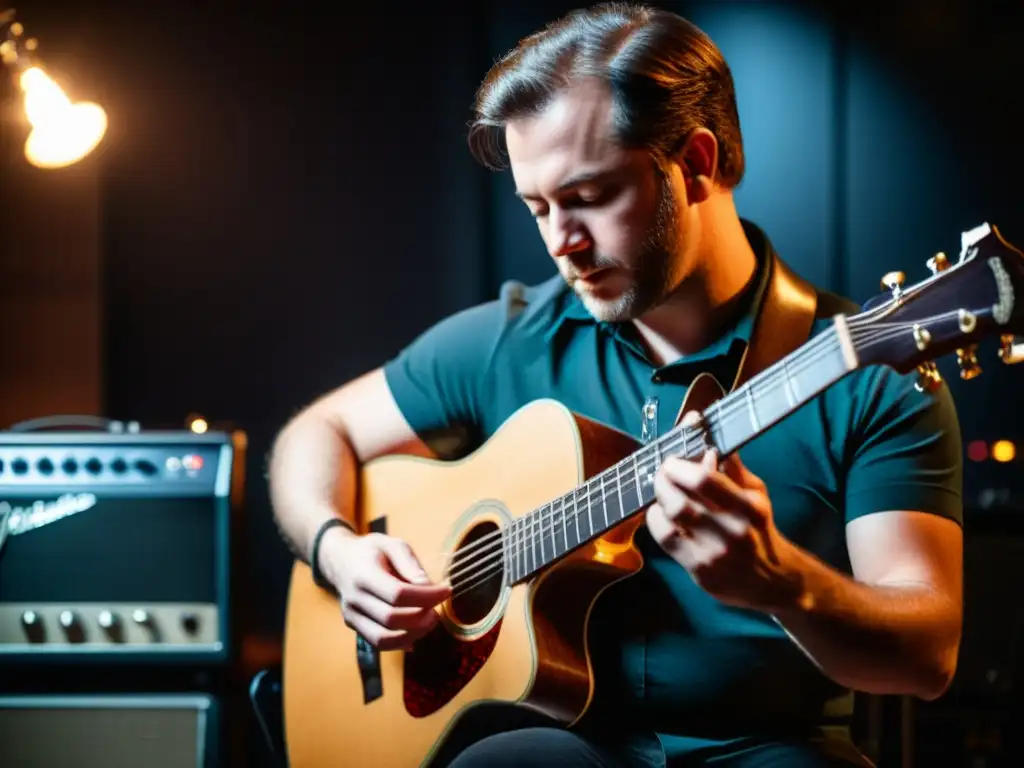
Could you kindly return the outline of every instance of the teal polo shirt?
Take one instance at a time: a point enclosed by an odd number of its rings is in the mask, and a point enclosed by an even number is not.
[[[743,224],[760,266],[745,292],[737,323],[702,351],[661,367],[648,358],[631,325],[596,322],[559,275],[534,287],[506,282],[498,299],[458,312],[429,328],[383,366],[397,404],[413,429],[427,442],[459,436],[453,456],[471,451],[496,432],[518,409],[538,398],[553,398],[578,413],[646,441],[672,428],[690,382],[701,372],[712,372],[728,389],[749,339],[766,280],[765,266],[774,252],[766,235],[749,221]],[[663,553],[641,525],[636,541],[646,560],[641,573],[608,589],[591,614],[591,636],[597,688],[592,712],[582,725],[601,737],[634,735],[628,746],[655,766],[674,756],[779,735],[808,735],[851,714],[851,694],[826,678],[767,614],[724,605],[698,587],[682,567]],[[844,526],[855,518],[885,510],[916,509],[962,521],[962,447],[956,411],[946,386],[929,395],[915,390],[914,379],[881,367],[857,370],[740,449],[741,460],[768,485],[777,527],[787,538],[845,574],[851,571],[844,535]],[[833,314],[857,312],[856,304],[821,290],[812,336],[828,328]]]

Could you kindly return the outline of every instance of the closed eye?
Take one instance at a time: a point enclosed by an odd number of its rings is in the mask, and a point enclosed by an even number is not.
[[[609,203],[614,199],[618,192],[618,188],[614,187],[604,187],[602,188],[584,188],[579,190],[573,197],[569,198],[567,207],[577,207],[598,206]]]
[[[561,207],[567,210],[601,206],[608,204],[614,200],[620,189],[613,187],[607,187],[600,189],[589,189],[579,190],[570,196],[566,196],[560,203]],[[535,218],[542,218],[548,214],[548,207],[532,206],[527,203],[531,215]]]

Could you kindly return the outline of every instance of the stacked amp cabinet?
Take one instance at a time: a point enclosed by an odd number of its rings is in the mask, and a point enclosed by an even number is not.
[[[239,433],[65,431],[0,433],[0,764],[7,768],[216,768],[230,764],[224,702],[237,656],[233,544],[238,534],[244,482],[244,436]]]

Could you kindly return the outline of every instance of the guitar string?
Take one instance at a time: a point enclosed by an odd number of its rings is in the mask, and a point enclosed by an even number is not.
[[[587,497],[568,498],[574,493],[568,493],[517,519],[510,527],[518,527],[523,534],[533,536],[535,531],[527,533],[526,528],[535,528],[558,513],[550,510],[553,504],[569,502],[575,505],[584,502],[605,500],[616,492],[604,492],[591,486],[601,479],[602,475],[609,475],[614,471],[616,478],[611,482],[618,482],[619,470],[624,468],[628,470],[627,464],[633,461],[633,457],[628,457],[590,479],[587,484]],[[805,346],[786,367],[788,374],[793,375],[804,371],[816,364],[826,354],[820,354],[819,347],[835,345],[824,353],[833,352],[839,347],[832,334],[824,333]],[[495,542],[502,534],[504,530],[498,530],[484,536],[455,553],[444,572],[452,576],[454,566],[475,555],[478,550]],[[666,444],[673,439],[674,434],[693,430],[693,427],[674,430],[641,449],[636,454],[648,453],[659,444]],[[722,408],[710,407],[716,409],[715,418],[722,419],[728,418],[738,410],[748,408],[745,401],[739,404],[730,404]],[[746,386],[754,390],[765,382],[752,377]],[[810,358],[803,363],[799,362],[805,358]],[[443,558],[447,555],[442,553],[438,556]],[[772,386],[776,386],[773,379]]]
[[[577,522],[582,512],[579,508],[581,501],[589,516],[593,511],[595,501],[606,502],[609,497],[621,497],[621,470],[623,464],[633,463],[632,471],[626,466],[626,472],[634,475],[625,482],[634,483],[642,469],[646,473],[657,466],[658,457],[653,467],[648,463],[647,456],[641,464],[641,456],[659,448],[659,444],[652,444],[631,457],[610,468],[615,470],[614,486],[609,492],[590,488],[595,478],[588,482],[588,495],[582,497],[577,495],[570,499],[568,493],[560,499],[550,502],[539,510],[540,514],[528,515],[518,519],[505,531],[497,531],[460,550],[452,560],[448,572],[451,581],[489,560],[511,554],[524,563],[532,559],[535,564],[546,557],[544,550],[545,538],[553,553],[557,550],[556,528],[560,523],[563,528],[563,538],[567,533],[566,526],[571,522]],[[874,344],[886,340],[893,335],[893,329],[878,333],[873,329],[857,329],[861,333],[855,334],[857,339],[864,339],[875,333]],[[723,421],[748,407],[746,403],[739,403],[736,408],[723,408],[717,418]],[[485,558],[473,557],[470,563],[465,564],[467,551],[480,549],[489,544],[493,545],[484,552]],[[671,451],[678,442],[678,434],[665,444],[665,450]],[[507,531],[512,532],[512,539],[507,534],[502,542],[494,541]],[[532,556],[521,544],[528,544],[533,549]],[[903,324],[896,334],[905,332],[907,324]],[[683,433],[683,446],[691,438]],[[536,550],[539,544],[541,551],[539,559]],[[798,372],[808,366],[794,367]],[[456,562],[461,566],[457,571],[453,567]],[[700,438],[698,434],[692,436],[699,442]],[[897,328],[902,324],[887,324]],[[580,537],[577,532],[577,542],[582,543]],[[569,503],[575,508],[570,512]],[[624,519],[620,514],[618,522]],[[605,509],[606,526],[608,521]]]
[[[479,550],[486,548],[484,554],[492,558],[504,556],[507,542],[509,551],[516,549],[519,561],[544,559],[544,552],[539,559],[535,551],[531,559],[524,546],[530,538],[530,546],[535,549],[546,538],[554,539],[553,532],[560,516],[563,526],[572,520],[578,521],[580,503],[590,510],[596,501],[604,502],[620,494],[622,470],[631,476],[641,467],[648,468],[646,460],[641,465],[640,457],[655,451],[670,452],[682,436],[684,446],[692,439],[699,442],[701,434],[690,427],[669,433],[637,452],[634,457],[628,457],[588,481],[585,495],[567,494],[514,521],[510,527],[487,535],[457,552],[446,569],[449,582],[480,565]],[[786,368],[790,375],[804,371],[820,360],[819,348],[837,343],[831,334],[822,334],[806,347]],[[715,418],[723,421],[736,413],[737,408],[728,406],[717,408]],[[615,476],[608,491],[593,487],[597,481],[602,480],[613,472]],[[766,380],[757,381],[754,376],[748,383],[754,393]],[[512,540],[506,535],[503,541],[498,541],[506,531],[512,531]],[[567,514],[569,504],[578,510]],[[803,364],[798,363],[801,358],[810,358]],[[608,515],[605,509],[605,520],[608,525]],[[747,407],[744,402],[739,407],[743,409]],[[836,346],[827,351],[836,352]],[[773,379],[772,386],[778,386]],[[634,482],[632,477],[626,482]]]
[[[570,500],[570,494],[549,502],[534,512],[519,518],[503,531],[496,531],[459,550],[448,564],[447,571],[450,577],[456,573],[453,569],[456,564],[461,564],[483,547],[488,547],[490,555],[504,555],[504,544],[509,543],[508,550],[518,549],[522,559],[527,559],[526,550],[518,545],[525,544],[528,536],[532,547],[541,546],[541,559],[544,559],[543,541],[549,539],[554,553],[555,536],[554,531],[560,521],[564,529],[566,523],[577,521],[581,511],[567,513],[567,504],[571,503],[577,509],[581,501],[590,508],[595,501],[604,501],[622,492],[618,489],[620,469],[630,470],[625,464],[632,462],[634,475],[642,466],[645,471],[651,469],[648,465],[639,463],[641,455],[659,447],[657,443],[645,447],[630,457],[609,468],[604,474],[614,469],[616,487],[608,491],[589,487],[601,476],[596,476],[586,483],[588,494],[584,497],[575,494]],[[867,329],[856,328],[851,337],[858,341],[869,337],[873,333],[877,334],[871,343],[878,343],[905,332],[909,323],[885,323],[890,329],[878,333],[875,327]],[[715,415],[718,420],[724,421],[735,416],[738,411],[746,411],[750,406],[745,401],[730,404]],[[797,366],[787,366],[786,371],[791,375],[807,369],[807,365]],[[931,320],[944,319],[956,314],[959,310],[933,316]],[[506,533],[500,553],[495,547],[499,544],[494,540],[500,537]],[[658,442],[666,443],[672,437],[667,435]],[[507,532],[511,532],[514,537],[521,534],[521,538],[509,539]],[[468,567],[479,564],[474,556]],[[447,558],[448,553],[439,553],[438,559]],[[772,380],[771,385],[776,388],[779,382]],[[535,552],[532,558],[536,564],[538,558]],[[758,386],[753,386],[752,394],[756,393]],[[556,519],[561,512],[561,520]],[[831,337],[823,335],[826,340]],[[752,378],[751,384],[756,384]]]
[[[505,553],[513,554],[521,563],[533,559],[535,571],[537,559],[536,548],[540,543],[543,558],[543,539],[547,539],[553,553],[556,549],[556,527],[561,523],[564,528],[569,522],[576,521],[584,513],[580,508],[581,501],[588,514],[593,512],[594,501],[604,502],[613,497],[619,498],[621,507],[621,479],[619,469],[622,463],[633,463],[632,476],[626,483],[632,483],[641,471],[646,473],[657,466],[661,453],[670,452],[681,445],[686,450],[691,439],[695,438],[695,445],[701,445],[700,434],[686,436],[686,429],[667,440],[653,463],[645,459],[641,464],[639,456],[659,447],[653,443],[637,453],[635,458],[627,459],[609,469],[616,469],[615,488],[606,492],[597,491],[598,495],[569,499],[569,494],[540,508],[541,515],[530,525],[516,525],[527,519],[529,515],[516,519],[510,527],[485,536],[470,546],[478,549],[489,538],[496,545],[462,566],[458,571],[449,570],[448,581],[454,588],[457,578],[461,582],[453,597],[475,587],[481,580],[485,580],[506,568]],[[888,329],[877,332],[874,328],[856,328],[857,334],[850,334],[857,341],[868,340],[861,348],[866,348],[888,340],[903,333],[914,323],[885,323]],[[526,537],[531,538],[530,545],[534,550],[532,559],[524,548],[515,554],[510,551],[519,543],[526,544]],[[747,403],[739,403],[732,409],[724,409],[718,418],[722,419],[747,408]],[[958,310],[943,313],[932,317],[931,321],[947,318],[957,314]],[[516,528],[521,530],[513,532],[513,537],[509,542],[506,532]],[[808,366],[786,366],[792,370],[805,370]],[[830,335],[823,334],[819,339],[831,339]],[[464,584],[468,569],[469,586]],[[464,554],[468,547],[455,554]],[[523,534],[521,539],[516,539],[516,534]],[[568,508],[567,502],[572,504],[573,510]]]
[[[550,520],[552,524],[537,532],[537,525],[526,527],[521,525],[522,532],[540,540],[541,550],[541,559],[544,559],[544,541],[546,538],[553,552],[557,549],[557,538],[556,529],[560,521],[563,528],[563,537],[566,541],[566,551],[568,547],[566,525],[575,519],[577,523],[580,515],[579,502],[583,501],[587,508],[588,519],[592,510],[593,494],[589,494],[586,498],[577,496],[569,500],[568,495],[549,504],[540,517],[545,521]],[[858,333],[853,334],[854,340],[870,339],[870,343],[861,345],[862,349],[888,340],[905,332],[908,324],[889,323],[891,330],[878,332],[876,328],[866,329],[857,329]],[[657,452],[658,446],[653,444],[656,454],[653,467],[648,462],[650,450],[641,450],[622,463],[633,462],[633,477],[626,480],[627,485],[639,480],[640,472],[648,475],[652,470],[656,471],[661,454]],[[616,487],[600,496],[596,500],[604,502],[611,496],[619,497],[620,513],[615,523],[621,522],[626,516],[621,502],[622,490],[620,483],[620,473],[616,466]],[[726,423],[728,419],[736,416],[738,411],[747,412],[747,405],[742,403],[736,408],[724,408],[718,418],[720,422]],[[947,312],[942,314],[933,316],[932,320],[949,318],[957,312]],[[536,550],[537,541],[533,541],[533,557],[534,565],[532,570],[536,570],[537,555]],[[679,443],[678,437],[666,444],[669,451]],[[518,553],[523,561],[530,559],[528,554],[524,549]],[[699,448],[701,434],[693,435]],[[571,501],[575,511],[569,511],[566,501]],[[682,434],[683,446],[689,440],[689,436]],[[577,531],[577,545],[583,543]],[[605,509],[606,525],[608,527],[607,512]],[[591,535],[593,535],[593,524],[591,520]],[[560,500],[561,508],[555,506]],[[775,381],[772,386],[778,386]],[[557,520],[560,515],[562,520]]]

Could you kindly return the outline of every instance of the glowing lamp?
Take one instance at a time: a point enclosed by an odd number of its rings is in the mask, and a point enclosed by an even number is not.
[[[72,103],[60,86],[39,67],[30,67],[20,76],[20,85],[24,93],[25,112],[32,129],[24,149],[26,159],[35,166],[48,169],[65,167],[79,161],[95,149],[105,134],[107,127],[107,115],[101,107],[91,102]]]
[[[1013,461],[1016,455],[1015,444],[1009,440],[998,440],[992,444],[991,451],[991,458],[997,462],[1006,463]]]
[[[106,113],[99,105],[89,102],[74,103],[55,80],[49,76],[34,55],[38,45],[34,38],[23,39],[24,27],[14,20],[14,10],[0,12],[0,63],[12,67],[16,71],[17,83],[24,95],[24,110],[30,129],[24,148],[25,158],[34,166],[46,169],[62,168],[80,161],[97,147],[107,131],[108,122]]]

